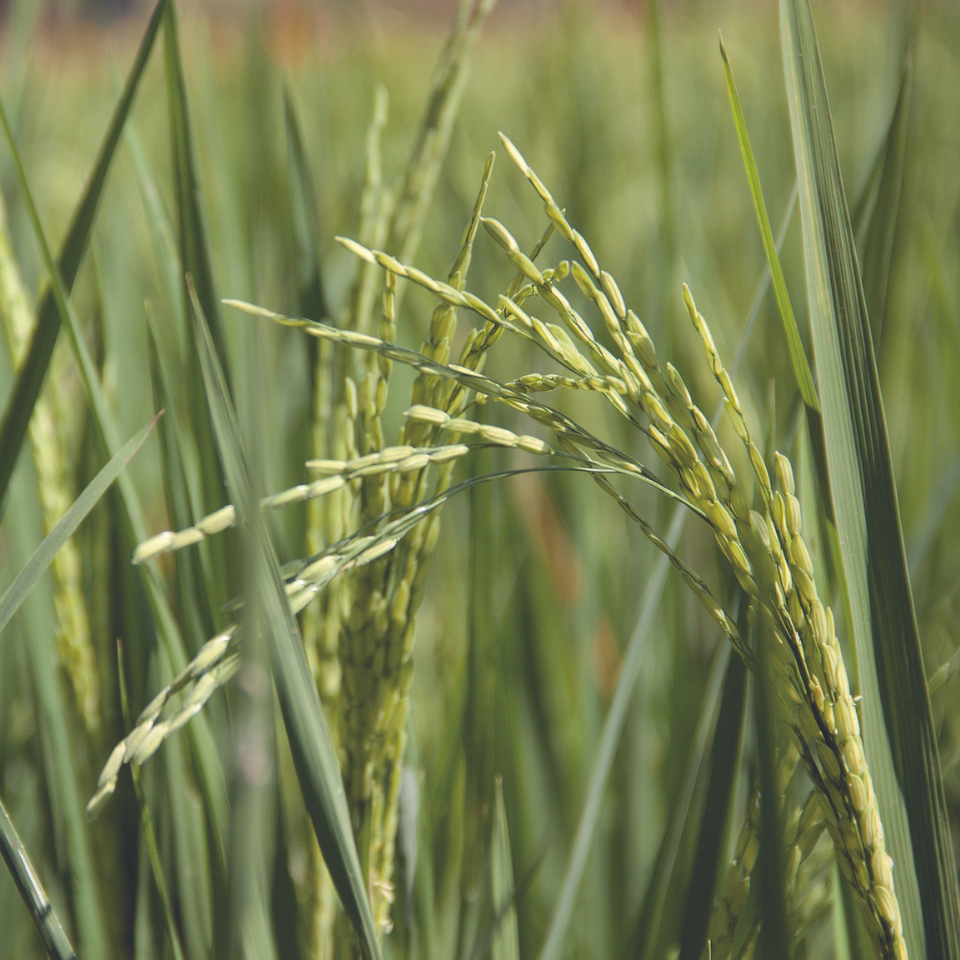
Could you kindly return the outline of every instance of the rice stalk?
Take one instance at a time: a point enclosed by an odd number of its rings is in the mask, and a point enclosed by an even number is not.
[[[389,908],[393,900],[393,861],[410,679],[415,617],[439,529],[436,511],[406,537],[403,548],[356,573],[354,587],[357,600],[345,625],[341,656],[345,697],[342,702],[345,777],[361,851],[368,870],[368,882],[379,927],[390,930]],[[426,497],[429,460],[416,469],[371,475],[361,482],[360,523],[372,523],[387,510],[409,511]],[[386,399],[386,384],[392,360],[386,352],[370,352],[372,360],[361,394],[363,437],[367,456],[377,457],[384,444],[380,419]],[[439,363],[446,361],[456,321],[455,311],[441,304],[433,313],[423,355]],[[473,215],[449,275],[450,283],[463,287],[492,166],[492,157],[486,165]],[[389,273],[384,287],[380,343],[392,343],[396,322],[397,276]],[[413,397],[456,403],[457,394],[440,395],[444,385],[422,372],[412,388]],[[398,441],[402,449],[432,441],[430,428],[410,419],[402,427]],[[479,343],[472,341],[465,346],[461,360],[476,369],[499,335],[494,329]],[[453,458],[444,457],[439,465],[433,499],[441,496],[449,486]]]
[[[346,355],[333,344],[320,344],[314,378],[313,455],[348,460],[361,455],[357,440],[360,415],[359,397],[352,355]],[[331,720],[331,734],[339,750],[341,739],[340,702],[343,669],[340,657],[341,635],[353,604],[353,584],[349,577],[337,578],[303,614],[303,637],[321,698]],[[376,88],[372,119],[367,129],[365,173],[360,200],[359,234],[382,243],[386,239],[393,199],[382,178],[381,140],[388,116],[388,99],[384,87]],[[336,894],[318,846],[312,844],[304,913],[308,923],[303,935],[309,953],[322,957],[332,956],[335,949]],[[342,487],[326,500],[309,504],[307,532],[307,550],[315,554],[346,537],[357,526],[358,496],[357,484]],[[341,326],[362,332],[369,329],[376,295],[376,274],[362,264],[352,287],[349,309],[340,320]],[[342,935],[352,944],[354,940],[350,925],[345,922]]]

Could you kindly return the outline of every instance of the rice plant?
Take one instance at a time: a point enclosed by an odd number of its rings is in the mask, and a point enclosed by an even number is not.
[[[653,2],[631,33],[570,4],[558,29],[541,22],[542,55],[507,34],[490,0],[461,3],[429,78],[397,39],[396,61],[363,49],[315,74],[273,68],[255,29],[240,68],[212,61],[194,20],[179,24],[173,0],[158,0],[73,213],[58,255],[47,238],[42,151],[30,143],[30,61],[6,70],[2,119],[11,162],[0,180],[11,214],[0,217],[0,300],[7,339],[0,479],[9,588],[0,603],[0,839],[14,886],[0,888],[2,955],[350,957],[960,957],[960,899],[951,829],[957,810],[952,609],[956,436],[930,409],[955,409],[957,241],[949,133],[927,119],[943,105],[960,23],[951,9],[930,9],[882,35],[867,15],[830,11],[819,43],[806,0],[780,0],[779,17],[730,15],[720,48]],[[872,157],[844,133],[860,101],[833,79],[845,15],[875,52],[903,42],[903,72],[889,73]],[[638,146],[628,115],[653,135],[641,178],[616,179]],[[651,72],[640,112],[621,65],[639,54]],[[908,391],[889,371],[895,362],[937,367]],[[162,409],[156,438],[126,467],[148,432],[120,442]],[[353,116],[344,136],[317,140],[339,111]],[[840,172],[866,169],[856,202]],[[167,124],[161,132],[144,111],[163,99]],[[424,100],[415,120],[402,75]],[[710,135],[720,144],[707,171],[701,157]],[[766,109],[780,139],[750,118]],[[786,206],[775,233],[769,199]]]

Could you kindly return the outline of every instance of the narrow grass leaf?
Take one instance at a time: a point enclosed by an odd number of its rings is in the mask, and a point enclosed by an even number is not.
[[[201,470],[220,466],[208,451],[204,457],[197,449],[195,421],[206,415],[205,403],[200,405],[200,416],[191,416],[195,407],[181,387],[194,353],[185,349],[190,329],[182,330],[175,324],[163,324],[160,317],[175,315],[183,296],[183,268],[179,257],[177,237],[160,200],[160,192],[134,124],[126,127],[126,137],[152,237],[156,263],[160,276],[165,310],[146,306],[150,366],[156,407],[168,411],[160,430],[162,457],[163,486],[168,514],[173,525],[179,528],[189,525],[206,511]],[[230,590],[225,570],[214,571],[209,549],[203,548],[194,555],[177,557],[174,581],[177,605],[185,631],[196,636],[211,636],[221,627],[220,610]]]
[[[290,83],[284,85],[284,124],[287,146],[288,186],[290,193],[291,217],[296,246],[298,286],[298,313],[310,319],[319,320],[330,315],[323,282],[318,217],[318,195],[306,150],[303,130]]]
[[[89,240],[98,206],[117,146],[169,0],[159,0],[151,17],[102,144],[88,184],[74,214],[56,265],[67,290],[72,287]],[[38,318],[27,356],[18,373],[12,396],[7,404],[0,429],[0,447],[5,453],[0,459],[0,504],[2,504],[19,454],[36,401],[42,387],[61,325],[61,315],[51,285],[40,304],[37,314]],[[12,147],[12,136],[4,113],[3,124]]]
[[[191,343],[192,311],[186,277],[190,277],[193,290],[206,318],[226,380],[230,384],[229,358],[214,274],[204,196],[197,168],[193,134],[179,42],[175,3],[170,0],[164,20],[165,71],[179,236],[185,343]],[[192,415],[189,424],[194,440],[204,511],[208,513],[222,505],[224,478],[221,464],[218,460],[203,387],[203,379],[196,351],[189,350],[185,359],[186,390]],[[207,584],[214,589],[211,606],[218,611],[240,582],[237,558],[219,541],[208,545],[212,568],[220,574]],[[216,623],[215,628],[220,629],[224,624]]]
[[[509,834],[503,797],[502,781],[498,776],[495,786],[492,847],[491,854],[491,875],[495,924],[492,948],[492,960],[519,960],[520,956],[513,869]]]
[[[167,410],[167,415],[159,432],[161,445],[161,463],[164,497],[169,517],[174,527],[191,524],[203,512],[191,433],[182,426],[181,413],[177,411],[175,379],[160,336],[159,324],[148,309],[147,315],[149,355],[155,406]],[[180,552],[176,558],[174,589],[181,622],[198,636],[211,636],[217,632],[209,601],[217,595],[205,550]],[[188,463],[192,469],[190,481],[186,473]]]
[[[885,136],[878,149],[868,181],[852,215],[857,246],[863,266],[863,285],[874,341],[880,347],[887,297],[907,154],[912,86],[912,64],[908,58],[902,74],[896,102]]]
[[[765,253],[771,273],[773,290],[783,325],[794,373],[802,399],[810,414],[819,415],[819,404],[812,374],[804,349],[790,299],[776,246],[756,163],[729,58],[721,37],[720,49],[728,92],[738,138]]]
[[[25,203],[46,270],[54,302],[62,323],[66,325],[84,388],[93,413],[92,422],[108,455],[119,449],[119,430],[101,389],[96,368],[87,348],[47,241],[21,158],[0,104],[0,119],[6,128]],[[206,717],[189,726],[208,817],[213,828],[214,845],[221,865],[225,862],[226,821],[226,794],[221,765]],[[170,668],[176,673],[184,667],[187,661],[185,648],[162,588],[150,571],[145,571],[144,581]],[[127,474],[120,472],[118,482],[129,539],[138,544],[146,538],[146,525],[137,490]],[[57,699],[49,699],[48,706],[54,712],[55,730],[63,709]],[[71,756],[67,745],[57,746]]]
[[[130,762],[130,773],[138,810],[145,857],[159,899],[166,931],[175,960],[209,960],[212,935],[209,858],[197,853],[205,848],[204,812],[191,798],[192,789],[182,774],[187,768],[180,743],[172,742],[164,750],[165,777],[164,792],[153,791],[154,805],[157,810],[161,835],[170,837],[170,845],[164,847],[173,877],[172,886],[166,884],[163,859],[138,762]],[[119,692],[124,730],[129,734],[133,726],[126,682],[128,667],[125,661],[123,644],[117,642]],[[171,890],[177,900],[171,900]]]
[[[164,45],[166,80],[177,207],[179,218],[182,269],[191,277],[194,290],[207,319],[212,337],[229,383],[225,360],[226,355],[225,342],[209,246],[209,232],[195,156],[193,136],[179,44],[175,3],[170,0],[164,14]],[[189,296],[184,286],[186,317],[190,316]]]
[[[159,275],[161,298],[158,314],[175,316],[175,305],[182,303],[182,283],[183,269],[179,259],[179,248],[176,232],[163,202],[160,187],[153,172],[145,149],[135,124],[131,121],[125,129],[125,138],[137,184],[139,188],[152,241],[154,254],[153,260]],[[179,361],[185,350],[188,330],[182,330],[172,325],[162,331],[167,336],[163,342],[175,345],[175,355]]]
[[[79,955],[106,956],[110,940],[98,884],[92,837],[84,817],[78,774],[79,755],[78,729],[70,713],[60,669],[55,636],[56,624],[53,607],[53,586],[48,578],[41,578],[23,601],[19,614],[24,640],[20,646],[26,665],[26,674],[44,779],[46,813],[52,826],[53,846],[57,860],[71,876],[69,903]],[[29,548],[39,537],[43,522],[31,463],[24,463],[14,474],[11,493],[18,507],[4,518],[13,565],[25,564]]]
[[[52,562],[55,555],[101,498],[126,465],[138,451],[159,418],[159,414],[151,422],[125,444],[84,489],[67,512],[44,539],[0,600],[0,633],[4,628],[38,579]]]
[[[680,855],[682,837],[691,830],[698,832],[694,796],[698,783],[702,783],[709,745],[715,732],[729,660],[732,654],[732,647],[725,642],[717,646],[703,695],[701,709],[685,763],[678,793],[674,799],[653,870],[649,879],[643,903],[631,936],[632,954],[642,960],[651,960],[664,945],[675,942],[680,933],[678,926],[682,911],[669,909],[668,895],[675,890],[680,879],[689,875],[690,863],[685,863]]]
[[[740,773],[740,759],[745,731],[747,680],[746,666],[738,656],[729,660],[717,723],[711,748],[709,781],[681,927],[679,960],[700,960],[705,948],[711,911],[713,907],[717,882],[724,859],[730,827],[731,813]]]
[[[273,695],[269,680],[268,643],[271,627],[264,614],[270,603],[263,589],[271,589],[272,577],[264,546],[266,542],[263,525],[255,525],[252,537],[242,538],[241,549],[246,601],[240,618],[239,687],[243,692],[232,714],[234,760],[231,772],[232,789],[229,903],[229,938],[234,950],[265,960],[278,960],[268,894],[268,880],[272,865],[277,763]],[[249,454],[255,470],[246,474],[246,500],[240,515],[258,515],[264,477],[264,438],[270,416],[265,401],[264,379],[270,364],[263,363],[263,328],[253,328],[241,343],[245,453]]]
[[[172,952],[175,960],[183,960],[183,953],[164,876],[162,863],[148,803],[141,783],[139,763],[131,763],[130,767],[135,796],[140,817],[141,833],[146,844],[147,856],[160,900]],[[129,702],[125,678],[126,674],[123,659],[123,643],[117,642],[117,649],[119,690],[124,728],[127,732],[132,728]]]
[[[804,406],[816,474],[821,494],[821,502],[826,505],[828,520],[831,515],[829,487],[824,444],[822,415],[812,373],[805,352],[787,288],[763,193],[761,182],[729,58],[721,37],[720,49],[733,116],[766,258],[770,271],[772,285],[788,348],[794,375]]]
[[[29,855],[23,845],[1,799],[0,800],[0,851],[21,897],[26,905],[41,937],[48,956],[53,960],[74,960],[76,954],[63,928],[62,922],[49,900]]]
[[[865,298],[838,163],[824,80],[811,13],[804,0],[780,0],[783,55],[800,192],[807,283],[831,483],[849,597],[863,703],[864,740],[890,850],[896,866],[895,879],[909,955],[960,958],[960,897],[919,637],[899,521],[899,510]]]
[[[365,960],[379,960],[380,950],[353,836],[337,756],[308,665],[298,627],[287,602],[280,577],[279,566],[260,525],[258,513],[245,516],[245,523],[262,545],[261,586],[274,680],[302,794],[327,866],[344,907],[355,928]],[[234,504],[240,510],[250,502],[249,481],[238,425],[227,387],[198,301],[194,299],[197,343],[217,441]]]

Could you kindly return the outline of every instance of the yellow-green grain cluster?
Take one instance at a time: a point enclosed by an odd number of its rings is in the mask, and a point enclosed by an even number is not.
[[[743,406],[705,320],[685,286],[684,300],[742,453],[731,456],[675,366],[661,362],[651,335],[593,251],[513,144],[503,137],[505,149],[541,199],[547,227],[529,254],[501,221],[481,215],[494,160],[491,154],[459,253],[443,281],[403,261],[418,228],[422,185],[430,179],[447,108],[435,107],[397,201],[381,182],[378,142],[386,117],[385,99],[379,94],[370,133],[359,241],[341,241],[361,261],[350,309],[337,325],[291,318],[236,302],[239,307],[320,339],[314,458],[307,465],[316,478],[263,500],[264,508],[309,502],[308,556],[286,580],[291,609],[305,611],[303,631],[321,695],[332,720],[352,823],[378,930],[389,930],[393,893],[393,861],[417,608],[439,531],[439,508],[452,493],[452,468],[479,443],[551,458],[588,473],[672,563],[747,664],[754,666],[756,644],[765,644],[782,715],[814,790],[803,805],[789,811],[786,836],[788,897],[798,927],[810,923],[823,902],[803,894],[803,879],[823,867],[811,854],[824,828],[832,839],[840,866],[861,904],[868,932],[882,958],[901,960],[906,956],[894,879],[832,612],[819,595],[789,458],[778,452],[770,469],[751,434]],[[112,754],[92,805],[109,796],[123,761],[146,759],[234,670],[231,633],[209,642],[195,662],[143,712],[135,730]],[[624,479],[639,479],[684,503],[706,524],[746,598],[752,644],[708,585],[659,534],[624,488]],[[738,931],[758,845],[754,808],[745,823],[710,929],[712,957],[751,956],[758,930]],[[664,470],[653,471],[536,396],[556,390],[588,391],[601,397],[648,439]],[[310,949],[319,956],[351,956],[357,948],[347,920],[333,927],[333,893],[316,851],[306,913],[311,918]],[[482,370],[489,351],[508,332],[537,346],[561,372],[532,373],[502,384]],[[515,274],[494,305],[466,290],[466,278],[480,225]],[[395,343],[404,280],[417,284],[437,298],[426,338],[418,352]],[[236,523],[236,514],[227,506],[185,530],[159,534],[137,548],[137,562],[197,542]],[[387,446],[383,424],[392,364],[400,362],[417,370],[409,408],[395,445]],[[468,418],[471,403],[499,402],[553,433],[555,443]],[[535,262],[555,233],[572,248],[575,256],[544,268]],[[570,278],[604,325],[601,339],[563,289]],[[458,310],[481,319],[452,361]],[[183,704],[161,720],[168,699],[183,692]],[[796,761],[780,767],[782,793]],[[384,274],[376,335],[376,294]]]
[[[393,556],[389,537],[371,545],[349,578],[337,578],[332,591],[326,589],[308,630],[320,688],[334,716],[348,801],[378,930],[389,929],[399,781],[403,755],[415,614],[438,531],[437,514],[430,510],[407,536],[403,551]],[[459,445],[439,451],[402,433],[397,446],[409,451],[398,460],[376,464],[384,455],[383,419],[392,360],[386,353],[370,354],[353,381],[345,377],[338,417],[343,421],[331,436],[318,437],[317,456],[342,461],[365,457],[369,463],[349,478],[338,497],[313,510],[310,549],[322,552],[358,528],[375,522],[390,509],[409,509],[426,495],[428,468],[458,458],[467,450]],[[442,54],[427,107],[405,174],[396,194],[383,185],[380,140],[387,118],[386,94],[379,90],[367,145],[366,175],[361,204],[360,236],[369,246],[386,246],[408,259],[416,250],[427,206],[450,138],[467,71],[470,53],[494,1],[484,0],[470,7],[464,6]],[[370,336],[373,329],[378,272],[373,264],[361,263],[350,310],[341,326],[360,337]],[[399,294],[397,277],[391,277],[383,291],[378,341],[394,342]],[[447,310],[443,317],[433,316],[430,338],[439,356],[446,360],[456,315]],[[342,921],[334,934],[333,950],[342,957],[356,949],[350,926]],[[462,284],[476,228],[474,221],[450,279]],[[331,916],[330,888],[321,877],[320,915]],[[318,952],[325,953],[331,946],[327,924],[312,940]],[[451,472],[441,465],[435,493],[444,491]],[[316,376],[317,384],[331,373],[329,365]],[[488,164],[476,216],[489,178]]]
[[[432,512],[405,538],[402,549],[356,572],[352,588],[356,599],[343,628],[340,659],[343,671],[341,722],[345,782],[378,923],[387,929],[392,895],[393,853],[412,659],[415,616],[438,533],[438,514]],[[441,447],[429,446],[438,428],[411,418],[401,428],[398,450],[438,451],[436,456],[413,454],[406,462],[414,468],[372,472],[360,482],[360,524],[375,521],[388,510],[410,511],[427,496],[431,463],[439,466],[433,483],[434,497],[442,495],[450,483],[452,462],[469,448],[456,443]],[[366,458],[382,458],[383,438],[380,417],[384,406],[391,359],[386,353],[371,352],[360,404]],[[434,311],[422,355],[442,365],[447,362],[456,319],[455,311],[443,303]],[[486,166],[475,212],[449,276],[450,284],[463,286],[493,161]],[[413,386],[413,401],[427,400],[459,411],[464,393],[422,372]],[[383,296],[381,342],[392,342],[396,316],[397,274],[388,274]],[[495,327],[479,345],[474,337],[463,349],[461,362],[476,369],[497,334]],[[488,443],[505,439],[489,436]]]
[[[130,732],[112,751],[98,778],[97,791],[87,804],[87,815],[93,819],[115,790],[120,770],[125,763],[143,764],[155,753],[166,739],[180,729],[199,712],[213,693],[235,675],[239,667],[239,656],[234,627],[207,641],[188,665],[143,708]],[[184,695],[176,707],[163,716],[165,710],[178,694]]]
[[[518,243],[500,222],[484,219],[485,228],[526,281],[521,298],[542,300],[559,316],[562,326],[539,321],[516,297],[502,296],[496,310],[469,294],[435,280],[385,254],[350,245],[361,257],[422,285],[447,304],[468,308],[490,323],[533,340],[578,378],[589,378],[616,409],[635,422],[642,414],[648,441],[674,477],[683,496],[711,526],[717,544],[750,601],[750,621],[768,635],[782,707],[807,770],[815,784],[826,826],[835,843],[843,870],[861,899],[869,932],[884,957],[904,957],[905,949],[890,860],[886,852],[876,799],[866,765],[858,721],[830,611],[818,597],[789,459],[776,454],[776,486],[747,426],[742,406],[706,323],[685,287],[684,294],[690,317],[702,341],[709,367],[722,389],[727,414],[752,466],[755,508],[708,420],[673,365],[660,366],[653,341],[637,315],[627,308],[619,288],[512,143],[503,138],[508,151],[541,198],[551,224],[574,248],[583,265],[574,260],[570,272],[583,294],[594,303],[619,354],[615,354],[600,343],[554,281],[567,271],[544,272],[520,251]],[[700,578],[689,571],[632,505],[599,473],[595,478],[681,570],[685,580],[744,657],[752,656],[733,622]],[[595,446],[564,426],[557,433],[561,447],[590,458]],[[518,398],[522,391],[502,389],[499,398],[549,424],[551,418]]]
[[[83,591],[80,553],[73,541],[66,541],[54,558],[52,565],[56,584],[54,603],[58,628],[57,643],[60,658],[72,687],[79,714],[87,730],[92,733],[99,729],[101,708],[99,675]],[[46,532],[50,531],[73,504],[68,463],[64,447],[65,425],[70,422],[66,400],[60,391],[48,391],[38,399],[29,423],[29,438],[38,480],[37,488]],[[30,340],[33,316],[13,253],[8,228],[5,202],[0,194],[0,317],[15,368],[25,359]],[[60,365],[55,354],[53,379],[60,381]]]
[[[760,791],[754,790],[719,895],[714,903],[708,927],[708,945],[703,954],[705,960],[744,960],[754,955],[760,927],[760,912],[746,910],[759,848]],[[800,944],[812,925],[829,903],[825,875],[829,866],[829,859],[824,857],[826,847],[817,844],[825,831],[816,792],[811,792],[801,805],[792,805],[786,818],[784,837],[785,856],[784,867],[785,900],[788,905],[794,942]],[[786,795],[799,758],[792,745],[777,767],[777,786],[780,797]]]

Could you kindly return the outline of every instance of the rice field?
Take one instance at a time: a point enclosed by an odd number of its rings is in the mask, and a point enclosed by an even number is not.
[[[15,4],[0,40],[0,321],[0,504],[0,848],[0,957],[531,958],[960,957],[958,653],[960,346],[960,13],[950,4],[746,4],[648,3],[642,8],[464,2],[429,28],[399,7],[207,18],[164,0],[111,28],[52,28],[29,3]]]

